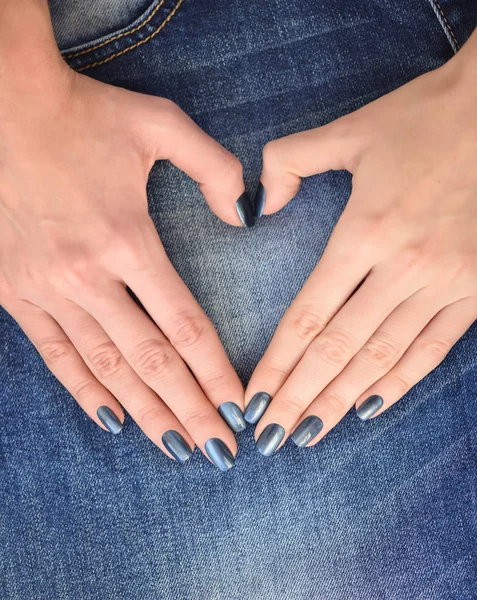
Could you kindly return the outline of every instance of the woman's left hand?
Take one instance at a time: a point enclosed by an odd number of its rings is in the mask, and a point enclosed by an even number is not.
[[[438,70],[428,73],[353,113],[327,125],[270,142],[264,149],[264,165],[258,199],[267,215],[277,211],[297,194],[301,178],[332,169],[346,169],[353,174],[353,192],[317,267],[284,316],[268,348],[252,377],[246,393],[246,420],[258,424],[255,435],[260,453],[270,456],[290,436],[299,447],[315,444],[341,420],[354,403],[362,420],[381,414],[442,361],[448,352],[477,318],[477,101],[476,36],[460,54]]]

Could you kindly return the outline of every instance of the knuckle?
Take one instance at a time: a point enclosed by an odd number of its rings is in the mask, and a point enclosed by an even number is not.
[[[150,249],[157,240],[158,242],[157,233],[142,216],[129,215],[127,222],[123,220],[114,225],[114,234],[107,250],[107,257],[108,263],[115,265],[119,263],[126,268],[138,272],[151,267]],[[156,240],[152,239],[155,233]]]
[[[192,407],[184,411],[180,418],[180,419],[186,430],[190,432],[195,431],[202,431],[205,427],[210,426],[210,417],[203,412],[200,408]]]
[[[147,378],[152,377],[154,378],[164,376],[170,371],[173,363],[173,354],[170,347],[166,342],[159,340],[147,340],[139,345],[134,354],[134,362],[140,375]]]
[[[78,258],[70,263],[66,262],[56,265],[49,274],[49,281],[54,290],[62,294],[66,295],[73,291],[79,290],[88,291],[95,288],[94,283],[95,276],[92,262],[86,258],[80,259]]]
[[[224,158],[224,170],[222,174],[221,179],[226,177],[229,179],[237,180],[241,181],[243,176],[243,168],[242,164],[237,157],[227,150],[224,147],[221,151]]]
[[[123,359],[121,354],[113,342],[108,341],[95,348],[91,354],[90,360],[93,367],[98,376],[102,378],[108,378],[117,375],[122,366]]]
[[[281,144],[280,140],[272,140],[265,144],[262,152],[263,156],[263,163],[267,165],[270,168],[278,167],[282,162],[282,153]]]
[[[341,330],[330,331],[323,335],[318,337],[316,341],[310,346],[318,355],[319,358],[331,366],[338,367],[342,367],[347,364],[352,357],[353,353],[353,340],[350,334]]]
[[[391,217],[383,210],[361,217],[353,214],[342,222],[346,225],[346,233],[351,241],[349,249],[349,258],[360,258],[364,260],[374,259],[377,253],[382,256],[388,253],[390,242],[392,238],[389,232],[393,232],[393,225],[391,221]]]
[[[210,394],[217,390],[223,390],[226,385],[227,387],[228,381],[223,372],[213,371],[206,376],[200,381],[201,387]]]
[[[397,392],[398,397],[404,396],[411,388],[413,384],[412,380],[410,376],[403,372],[399,372],[394,374],[393,381],[393,385]]]
[[[364,346],[362,352],[362,356],[366,362],[381,370],[387,370],[392,367],[399,355],[399,348],[396,342],[382,335],[371,338]]]
[[[160,125],[165,128],[170,128],[175,129],[177,125],[177,121],[180,116],[182,112],[178,105],[171,100],[166,98],[157,98],[157,105],[159,110],[160,118]]]
[[[72,347],[70,342],[65,339],[51,338],[46,338],[39,341],[38,346],[39,351],[48,366],[53,366],[65,359],[70,355]]]
[[[422,345],[423,351],[439,362],[443,360],[450,350],[453,344],[447,339],[441,337],[439,338],[435,338],[427,339],[423,340]]]
[[[306,402],[301,398],[295,395],[291,394],[286,397],[286,399],[284,403],[286,407],[287,412],[289,411],[300,414],[302,413],[306,406]]]
[[[445,265],[443,272],[444,277],[440,284],[456,290],[463,289],[468,289],[468,281],[472,282],[474,285],[477,280],[476,276],[476,264],[474,255],[457,252],[452,255],[451,259]],[[440,260],[439,264],[441,265],[445,261]]]
[[[273,382],[277,380],[281,381],[285,380],[290,374],[290,368],[289,368],[276,362],[271,362],[264,365],[264,370]]]
[[[151,424],[157,423],[161,423],[163,419],[164,414],[161,406],[157,403],[148,403],[138,409],[135,418],[136,421],[141,428],[146,427]]]
[[[180,314],[175,321],[175,331],[171,338],[172,345],[178,348],[185,348],[197,345],[202,338],[205,324],[204,323],[204,318],[198,315],[188,314]]]
[[[334,392],[329,392],[325,393],[322,397],[327,407],[334,413],[346,413],[350,405],[349,401],[344,395]]]
[[[405,273],[412,273],[422,270],[430,260],[430,253],[423,243],[415,243],[408,245],[400,251],[399,257],[401,268]]]
[[[83,403],[84,401],[88,400],[97,396],[98,387],[96,383],[90,379],[86,381],[82,381],[75,386],[75,395],[79,402]]]
[[[292,322],[295,333],[301,340],[310,341],[323,331],[328,321],[326,318],[321,315],[311,307],[307,306],[304,306],[299,308],[297,313]]]

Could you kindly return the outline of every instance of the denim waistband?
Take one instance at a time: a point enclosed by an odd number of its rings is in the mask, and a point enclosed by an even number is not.
[[[49,0],[50,9],[57,39],[63,55],[73,69],[81,71],[104,64],[146,43],[161,32],[175,15],[188,9],[192,0],[104,0],[93,3],[82,0]],[[471,33],[475,22],[467,16],[474,10],[466,0],[420,0],[422,12],[432,10],[444,36],[454,52],[458,51]],[[393,13],[392,19],[412,19],[412,12],[408,10],[405,3],[385,2],[378,3],[374,0],[360,3],[358,13],[368,14],[374,10],[381,11],[383,7]],[[204,10],[203,18],[207,19],[208,10]],[[328,9],[333,11],[332,2]],[[256,10],[260,10],[259,2]],[[203,8],[207,8],[206,1]]]

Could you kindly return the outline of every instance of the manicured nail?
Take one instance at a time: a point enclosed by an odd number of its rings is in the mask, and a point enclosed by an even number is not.
[[[240,432],[246,429],[246,423],[242,412],[236,404],[232,402],[226,402],[220,405],[218,410],[220,414],[224,420],[234,432]]]
[[[212,462],[222,471],[227,471],[235,465],[235,458],[224,442],[217,438],[211,438],[206,442],[205,447],[207,454]]]
[[[189,459],[192,454],[192,450],[182,436],[176,430],[167,430],[162,437],[162,441],[167,450],[170,452],[177,461],[183,464]]]
[[[255,214],[256,218],[260,218],[263,214],[266,198],[266,191],[264,187],[260,181],[254,200]]]
[[[318,416],[310,415],[300,423],[291,436],[292,441],[299,447],[304,447],[319,434],[323,427],[323,422]]]
[[[256,220],[255,215],[251,201],[247,193],[245,191],[239,198],[236,202],[236,209],[239,217],[244,227],[249,228],[254,226]]]
[[[259,392],[254,395],[246,408],[244,416],[245,420],[246,421],[251,424],[256,424],[265,411],[269,404],[271,400],[271,396],[264,392]]]
[[[384,402],[382,397],[378,395],[373,395],[366,399],[364,403],[360,405],[356,412],[359,418],[364,421],[368,420],[371,417],[382,407]]]
[[[107,428],[110,433],[115,434],[119,434],[123,427],[123,424],[111,409],[107,406],[100,406],[97,410],[97,415],[103,425]]]
[[[277,424],[269,424],[263,431],[256,442],[257,448],[262,455],[267,456],[271,456],[276,450],[285,435],[285,431],[283,427]]]

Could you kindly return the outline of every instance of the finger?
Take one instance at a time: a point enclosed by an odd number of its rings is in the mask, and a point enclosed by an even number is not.
[[[140,378],[167,404],[200,449],[222,470],[227,470],[233,466],[237,448],[234,435],[209,401],[185,364],[163,334],[152,321],[135,303],[119,282],[116,286],[110,285],[107,293],[90,293],[82,294],[82,307],[93,316]]]
[[[67,335],[96,379],[116,397],[147,436],[167,455],[183,463],[191,457],[194,446],[192,439],[171,411],[150,387],[142,381],[127,362],[115,345],[96,321],[80,307],[71,302],[64,301],[48,307],[50,311]]]
[[[189,290],[168,260],[152,222],[150,222],[147,249],[140,268],[124,269],[124,262],[120,261],[124,281],[133,291],[156,323],[191,370],[209,400],[217,409],[234,432],[244,431],[246,424],[243,417],[244,399],[244,389],[227,356],[214,327]]]
[[[287,433],[310,404],[337,375],[342,372],[351,360],[395,308],[416,291],[414,282],[396,281],[390,273],[385,274],[371,274],[360,288],[350,299],[331,321],[321,334],[312,342],[295,369],[275,397],[257,426],[255,434],[258,449],[268,451],[269,446],[267,440],[270,429],[267,430],[264,441],[260,440],[261,433],[270,426],[279,426],[283,442]]]
[[[375,263],[375,251],[370,245],[352,241],[366,239],[366,226],[356,220],[352,222],[344,214],[336,226],[325,251],[317,266],[281,320],[267,350],[254,371],[246,390],[246,406],[245,419],[252,423],[257,422],[265,410],[267,401],[277,393],[298,363],[311,343],[325,328],[365,278]],[[343,244],[343,238],[351,241]]]
[[[4,305],[6,310],[11,314],[34,345],[52,373],[69,392],[91,419],[104,429],[114,434],[119,433],[123,427],[124,415],[122,408],[114,397],[93,375],[65,333],[55,320],[42,309],[24,300]]]
[[[257,215],[274,213],[279,210],[293,198],[298,191],[302,178],[331,170],[343,169],[353,172],[365,142],[361,127],[357,128],[358,112],[343,117],[323,126],[291,135],[271,141],[263,149],[263,167],[259,186],[255,199]]]
[[[395,367],[366,391],[356,402],[357,414],[363,420],[367,420],[380,414],[401,398],[416,384],[439,365],[444,359],[451,348],[471,326],[477,318],[477,298],[466,298],[450,305],[439,312],[416,339]]]
[[[342,372],[324,389],[299,418],[297,424],[293,426],[292,440],[300,447],[317,444],[345,415],[361,394],[393,368],[416,338],[442,307],[442,300],[430,287],[418,292],[397,307],[370,338]]]
[[[152,160],[167,159],[197,182],[208,204],[218,217],[232,225],[254,226],[255,220],[252,204],[245,191],[242,166],[238,158],[205,133],[198,125],[175,104],[167,99],[148,96],[142,96],[140,106],[140,118],[143,126],[142,133],[148,147],[152,149]]]

